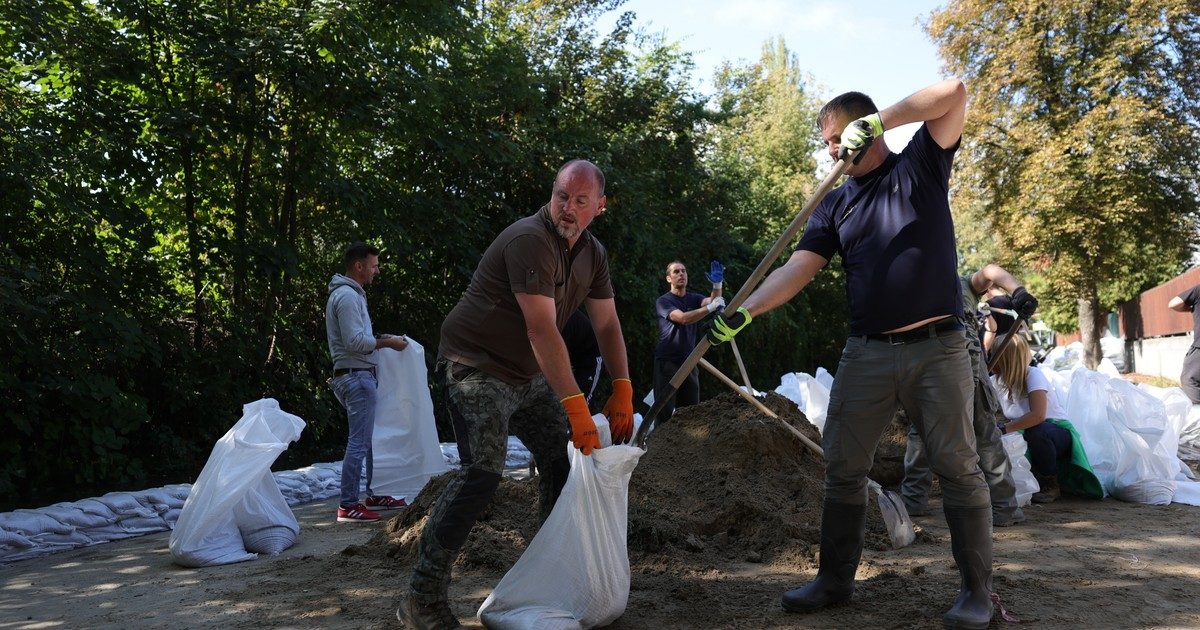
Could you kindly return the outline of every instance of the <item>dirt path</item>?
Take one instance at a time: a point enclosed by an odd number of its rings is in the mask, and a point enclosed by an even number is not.
[[[381,555],[346,555],[345,548],[366,543],[385,524],[339,525],[331,522],[332,501],[297,508],[303,530],[297,546],[277,557],[205,569],[183,569],[170,563],[165,533],[81,549],[0,567],[0,628],[191,627],[203,626],[329,628],[394,627],[394,600],[407,579],[407,566]],[[1009,609],[1031,628],[1200,628],[1200,508],[1177,505],[1157,507],[1118,502],[1066,499],[1048,506],[1031,508],[1029,523],[996,531],[996,585]],[[811,577],[812,569],[759,564],[708,549],[697,552],[670,549],[634,560],[631,598],[626,614],[611,628],[850,628],[940,628],[940,615],[953,600],[958,579],[948,553],[948,531],[940,515],[916,519],[926,533],[914,546],[898,551],[865,551],[854,604],[811,616],[787,615],[777,606],[780,592]],[[504,571],[493,569],[459,570],[452,590],[457,614],[468,621]]]
[[[806,616],[785,614],[778,604],[782,591],[813,578],[820,508],[820,464],[777,424],[730,396],[681,411],[653,434],[631,483],[629,544],[633,584],[626,613],[610,628],[936,628],[957,593],[958,577],[949,552],[949,535],[936,498],[934,515],[915,519],[921,530],[915,545],[892,551],[879,544],[882,524],[873,516],[853,604]],[[165,533],[85,548],[0,567],[0,628],[75,628],[220,627],[359,628],[394,627],[397,598],[406,589],[413,549],[409,539],[442,480],[432,483],[410,509],[389,523],[335,524],[333,500],[296,508],[302,529],[297,545],[279,556],[219,567],[186,569],[171,564]],[[1157,506],[1066,498],[1055,503],[1027,508],[1028,522],[995,531],[995,588],[1010,611],[1030,628],[1200,628],[1200,508],[1181,505]],[[459,618],[478,628],[474,613],[536,531],[536,490],[530,481],[504,481],[494,504],[474,530],[459,560],[451,589],[452,605]],[[777,397],[767,401],[790,421],[816,431]]]

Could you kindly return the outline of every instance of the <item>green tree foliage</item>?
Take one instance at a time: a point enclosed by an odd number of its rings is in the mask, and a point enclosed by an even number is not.
[[[636,59],[622,52],[629,21],[598,46],[582,25],[606,7],[599,4],[556,5],[412,3],[20,3],[5,5],[2,42],[6,56],[3,117],[3,343],[11,352],[1,376],[6,435],[0,442],[0,492],[8,503],[34,504],[92,489],[190,477],[243,402],[269,394],[310,422],[304,441],[288,453],[293,461],[337,457],[345,422],[323,385],[328,365],[323,336],[324,285],[347,241],[364,237],[385,245],[392,264],[371,300],[379,329],[406,332],[434,347],[441,317],[454,303],[483,247],[501,227],[543,201],[554,166],[581,154],[640,175],[645,162],[658,160],[659,184],[644,176],[648,211],[663,198],[663,164],[678,164],[684,176],[698,107],[683,100],[676,56]],[[638,177],[616,174],[636,190]],[[640,250],[653,249],[651,233]]]
[[[745,105],[713,112],[689,85],[691,60],[674,45],[636,31],[629,13],[602,37],[595,20],[620,1],[346,2],[269,0],[235,3],[110,0],[16,0],[0,6],[0,267],[0,343],[7,351],[0,373],[0,510],[195,477],[216,438],[227,430],[245,403],[269,395],[309,424],[278,464],[285,467],[341,458],[346,431],[344,413],[326,388],[329,361],[324,334],[325,287],[349,241],[367,240],[383,247],[384,272],[368,293],[376,330],[409,334],[434,357],[443,316],[455,305],[485,247],[503,227],[547,202],[554,172],[567,158],[592,158],[608,173],[609,210],[592,228],[608,248],[636,385],[649,390],[655,331],[653,309],[668,260],[681,257],[698,273],[714,257],[729,263],[731,287],[757,263],[766,239],[798,207],[811,184],[811,109],[791,57],[726,92],[745,90]],[[777,350],[750,361],[757,383],[828,360],[828,325],[819,313],[769,319],[759,339]],[[730,160],[734,134],[752,129],[747,163]]]
[[[986,224],[982,238],[995,238],[999,250],[1041,277],[1050,312],[1058,317],[1074,306],[1085,343],[1085,359],[1092,367],[1100,360],[1099,338],[1107,309],[1178,272],[1197,234],[1196,219],[1200,215],[1196,156],[1200,154],[1200,16],[1187,0],[1144,1],[1118,0],[1045,2],[1038,0],[958,0],[932,15],[928,27],[951,71],[965,79],[971,95],[961,172],[956,175],[957,223]],[[1052,321],[1060,329],[1074,328],[1073,322]]]
[[[741,66],[725,65],[716,75],[717,92],[713,100],[719,118],[711,133],[713,146],[709,160],[714,176],[724,184],[735,198],[727,223],[737,240],[750,246],[750,251],[741,254],[731,276],[738,281],[748,276],[818,185],[814,155],[821,147],[816,119],[821,104],[811,89],[811,80],[802,70],[795,55],[789,51],[781,37],[765,43],[759,61]],[[760,387],[775,386],[779,374],[790,371],[814,371],[819,366],[834,367],[847,330],[845,280],[838,263],[830,264],[796,299],[757,321],[743,334],[742,345],[755,348],[750,367],[753,384],[756,376]],[[786,344],[771,343],[779,338],[792,340]],[[723,365],[734,369],[732,362],[727,359]],[[786,249],[780,263],[792,253]]]

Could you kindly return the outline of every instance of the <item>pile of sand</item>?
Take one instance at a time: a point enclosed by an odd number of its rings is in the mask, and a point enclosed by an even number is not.
[[[632,556],[708,552],[759,562],[810,563],[819,537],[823,479],[823,462],[777,422],[731,393],[679,411],[670,421],[657,428],[647,441],[647,450],[633,474],[629,491],[628,548]],[[503,480],[494,501],[472,531],[455,566],[507,569],[517,560],[537,531],[537,481],[515,481]],[[415,558],[416,544],[433,503],[454,472],[433,479],[404,513],[396,517],[359,552],[379,551],[406,564]],[[792,402],[772,393],[766,401],[767,407],[819,444],[819,434]],[[890,545],[877,508],[869,508],[867,546],[885,550]]]

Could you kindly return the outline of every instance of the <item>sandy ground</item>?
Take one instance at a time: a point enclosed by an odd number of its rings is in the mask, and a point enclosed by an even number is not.
[[[881,522],[873,512],[853,603],[811,615],[786,614],[779,606],[779,594],[814,577],[822,472],[820,462],[777,424],[730,395],[684,410],[653,434],[630,485],[629,547],[632,582],[628,608],[610,628],[936,628],[957,593],[958,576],[949,552],[949,535],[935,495],[933,516],[917,517],[918,541],[902,550],[887,550]],[[303,529],[296,545],[278,556],[205,569],[185,569],[171,564],[164,533],[70,551],[0,567],[0,628],[121,628],[190,627],[361,628],[398,627],[394,614],[398,598],[406,589],[413,555],[412,538],[445,478],[431,482],[412,506],[391,519],[369,524],[334,523],[334,500],[300,506],[295,511]],[[1029,507],[1025,524],[995,530],[995,590],[1021,625],[1033,628],[1200,628],[1200,508],[1182,505],[1156,506],[1065,497],[1056,503]],[[506,480],[462,551],[450,593],[455,614],[477,628],[475,612],[536,531],[536,489],[530,480]],[[788,421],[816,434],[790,404],[775,396],[767,402]],[[1010,625],[996,618],[993,629]]]
[[[0,628],[191,627],[221,626],[248,627],[343,628],[395,627],[394,602],[407,578],[407,566],[380,554],[344,553],[382,531],[386,524],[339,524],[332,522],[333,502],[322,502],[297,508],[303,530],[297,545],[279,556],[238,564],[200,569],[184,569],[170,563],[165,533],[71,551],[0,567]],[[995,531],[996,587],[1009,611],[1030,628],[1200,628],[1200,508],[1178,505],[1160,507],[1068,498],[1050,505],[1031,507],[1026,524]],[[777,605],[780,592],[813,576],[811,562],[800,568],[753,563],[709,549],[697,552],[673,550],[634,559],[630,606],[612,628],[849,628],[940,628],[939,619],[954,597],[957,579],[948,551],[948,531],[940,515],[916,518],[925,535],[903,550],[866,551],[858,574],[859,589],[852,605],[806,616],[785,614]],[[504,572],[496,569],[459,570],[451,591],[458,616],[476,626],[474,612]]]

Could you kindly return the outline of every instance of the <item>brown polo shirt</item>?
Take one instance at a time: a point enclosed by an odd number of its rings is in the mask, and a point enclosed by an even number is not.
[[[604,299],[613,297],[606,252],[601,243],[585,229],[572,250],[568,251],[568,242],[557,234],[551,221],[548,206],[543,206],[537,213],[514,222],[497,237],[484,253],[465,292],[442,324],[439,354],[448,359],[478,368],[514,385],[524,384],[541,372],[526,333],[527,327],[515,293],[526,293],[551,297],[555,300],[557,328],[561,331],[570,315],[581,305],[585,298]]]

